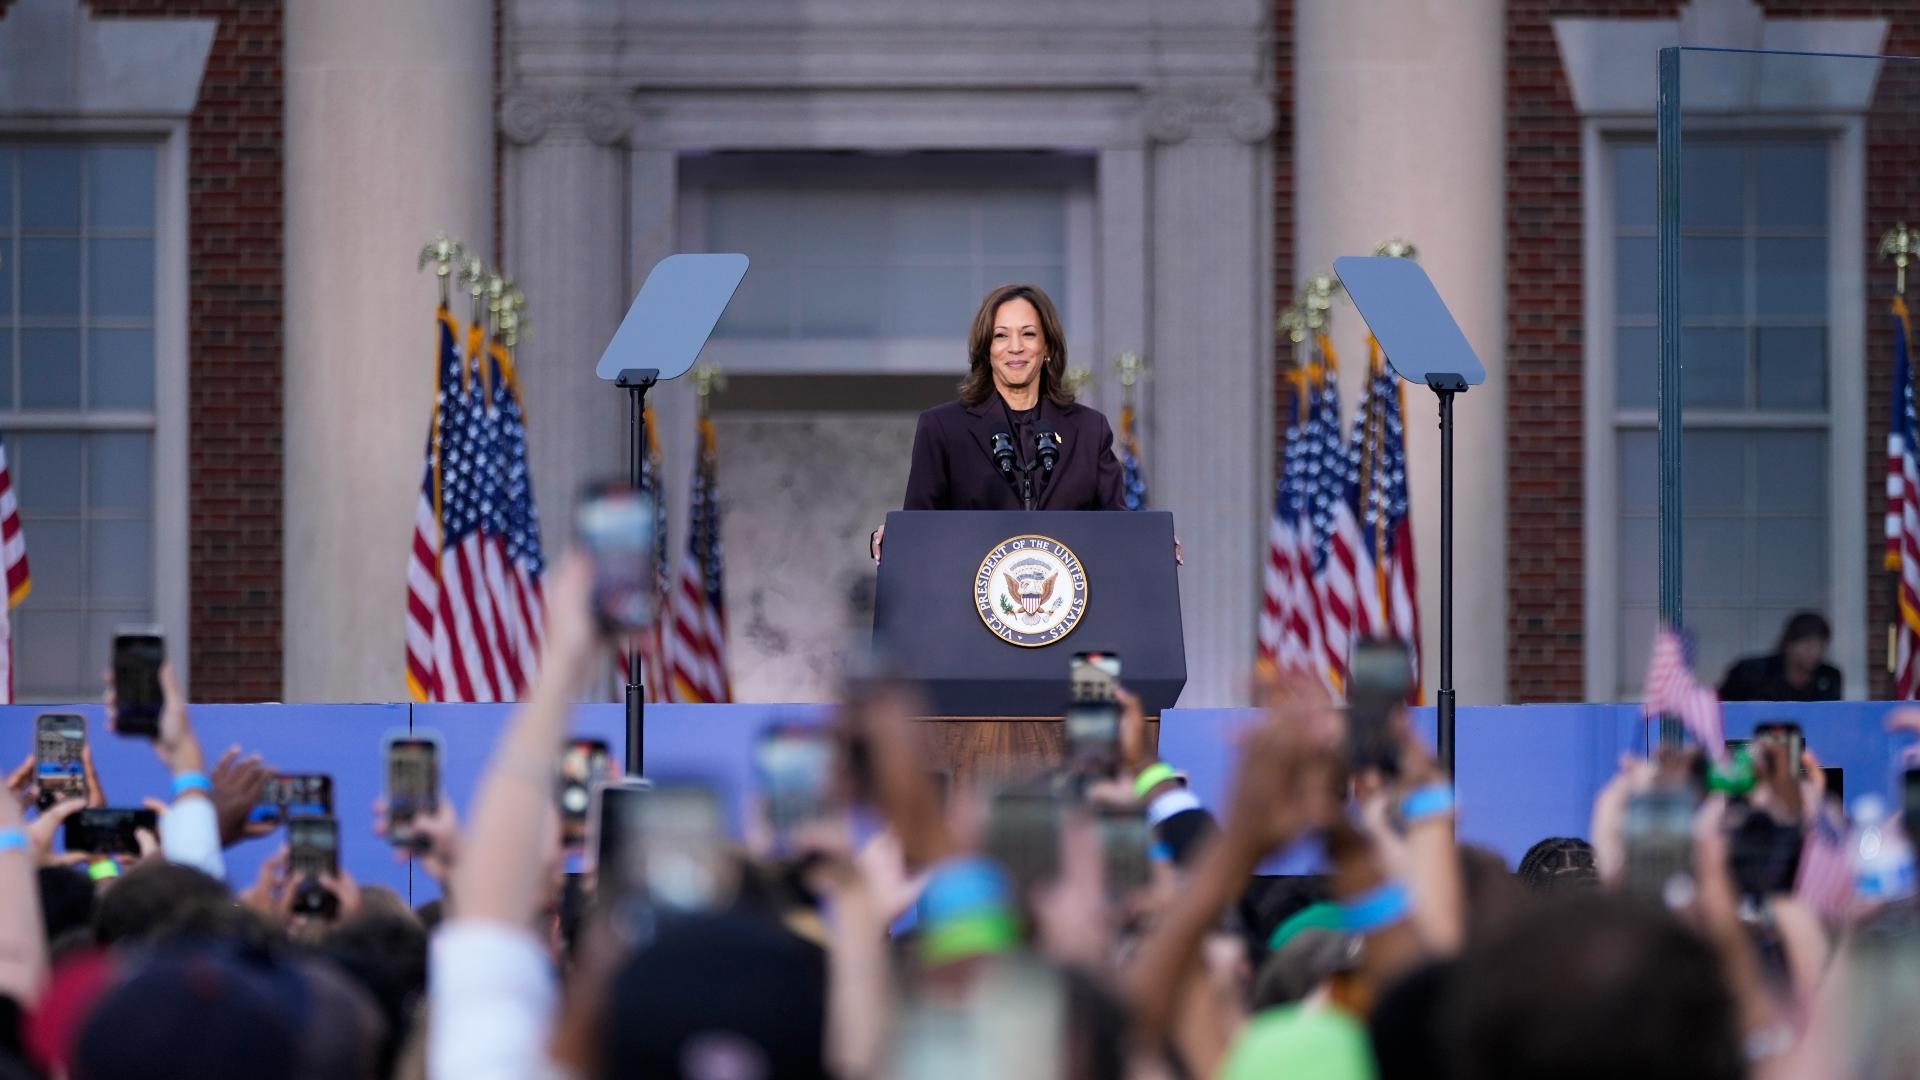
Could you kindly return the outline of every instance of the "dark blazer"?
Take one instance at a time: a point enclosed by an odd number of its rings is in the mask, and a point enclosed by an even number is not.
[[[918,419],[903,510],[1020,510],[1019,491],[1000,474],[991,455],[991,437],[997,423],[1006,423],[997,394],[978,406],[967,407],[956,400],[924,411]],[[1113,451],[1113,434],[1106,418],[1098,410],[1082,405],[1058,406],[1042,397],[1038,419],[1052,424],[1062,437],[1061,453],[1051,480],[1043,484],[1039,470],[1035,470],[1036,510],[1124,510],[1122,465]],[[1030,460],[1034,450],[1027,446],[1021,456]]]
[[[1781,653],[1742,659],[1731,667],[1721,685],[1719,695],[1723,701],[1837,701],[1843,698],[1843,679],[1840,671],[1829,664],[1820,665],[1807,685],[1798,688],[1786,681],[1785,660]]]

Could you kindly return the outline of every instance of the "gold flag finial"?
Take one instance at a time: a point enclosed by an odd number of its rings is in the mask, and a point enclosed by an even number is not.
[[[508,277],[500,280],[502,286],[495,313],[496,331],[501,342],[510,349],[516,346],[527,325],[524,294]]]
[[[1376,247],[1374,254],[1378,256],[1401,258],[1417,261],[1417,251],[1415,245],[1397,236],[1387,240]]]
[[[417,270],[423,270],[432,265],[437,280],[441,307],[449,303],[449,283],[456,266],[463,263],[465,252],[463,243],[442,232],[438,234],[421,249],[418,257]]]
[[[724,392],[726,385],[725,373],[715,364],[709,361],[702,361],[694,366],[691,372],[698,401],[699,414],[704,417],[708,412],[710,397],[715,393]]]
[[[1307,326],[1305,316],[1297,303],[1286,307],[1279,315],[1277,325],[1279,332],[1285,334],[1289,341],[1296,345],[1302,344],[1306,339]]]
[[[1123,388],[1130,392],[1145,375],[1148,365],[1144,357],[1132,352],[1123,352],[1116,359],[1114,365]]]
[[[472,306],[471,321],[479,324],[484,313],[484,299],[489,270],[485,262],[476,255],[467,254],[458,269],[458,278],[468,293]]]
[[[1299,305],[1304,314],[1306,331],[1319,332],[1324,330],[1330,321],[1330,314],[1334,296],[1343,290],[1338,278],[1329,272],[1322,271],[1308,277],[1302,287]]]
[[[1883,258],[1891,258],[1896,266],[1896,294],[1904,297],[1906,268],[1916,252],[1920,250],[1920,235],[1911,230],[1901,221],[1883,235],[1879,247],[1879,255]]]
[[[1063,375],[1063,382],[1067,390],[1077,396],[1091,381],[1094,375],[1089,367],[1082,365],[1068,368]]]

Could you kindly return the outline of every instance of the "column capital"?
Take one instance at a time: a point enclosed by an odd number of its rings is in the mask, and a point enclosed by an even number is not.
[[[1147,96],[1143,111],[1145,130],[1151,140],[1161,143],[1179,143],[1189,139],[1212,140],[1230,139],[1245,143],[1260,143],[1273,132],[1276,120],[1274,103],[1269,93],[1251,88],[1241,89],[1187,89],[1154,91]]]
[[[504,95],[496,117],[501,133],[511,142],[522,145],[533,144],[550,135],[582,137],[602,145],[620,145],[628,139],[633,117],[626,95],[611,90],[514,88]]]

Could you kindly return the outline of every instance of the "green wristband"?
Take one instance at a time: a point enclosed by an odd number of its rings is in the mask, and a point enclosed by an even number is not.
[[[1178,778],[1174,767],[1163,761],[1157,761],[1144,769],[1135,780],[1135,793],[1138,798],[1145,799],[1153,789],[1163,783]]]

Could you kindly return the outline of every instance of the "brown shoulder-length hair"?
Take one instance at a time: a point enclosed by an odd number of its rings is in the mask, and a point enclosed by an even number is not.
[[[1040,393],[1059,407],[1074,404],[1074,394],[1066,383],[1067,347],[1060,319],[1053,303],[1043,290],[1031,284],[1007,284],[994,289],[985,296],[974,317],[969,338],[969,373],[960,385],[960,402],[969,407],[975,407],[990,399],[995,392],[990,357],[996,312],[1001,305],[1013,299],[1026,299],[1038,313],[1046,360],[1040,372]]]

